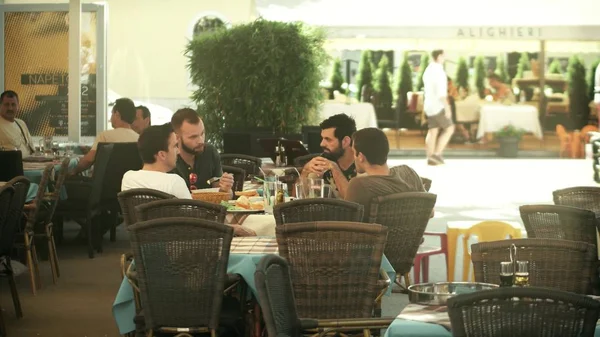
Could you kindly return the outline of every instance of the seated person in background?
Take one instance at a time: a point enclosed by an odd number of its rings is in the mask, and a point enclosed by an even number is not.
[[[132,129],[139,134],[145,129],[151,125],[151,116],[150,112],[148,108],[142,105],[141,105],[137,107],[136,108],[136,117],[133,123],[132,124]]]
[[[144,164],[141,170],[135,171],[131,170],[125,173],[122,180],[121,191],[138,188],[146,188],[161,191],[172,195],[180,199],[191,199],[191,194],[184,181],[180,176],[169,172],[175,168],[178,154],[178,141],[170,123],[159,126],[150,126],[143,131],[138,140],[138,147],[141,158]]]
[[[8,150],[15,148],[22,152],[22,157],[26,157],[32,155],[35,151],[29,130],[27,126],[23,120],[16,118],[19,107],[19,102],[17,93],[13,91],[9,90],[4,92],[0,95],[0,146]]]
[[[352,148],[352,135],[356,130],[356,124],[353,118],[342,113],[330,117],[320,124],[322,140],[320,144],[324,152],[322,156],[318,156],[314,158],[305,165],[302,171],[302,178],[321,177],[325,180],[325,184],[330,184],[337,197],[341,198],[345,197],[349,181],[357,175]]]
[[[346,195],[345,200],[358,203],[363,205],[365,210],[364,221],[368,221],[370,213],[371,200],[375,197],[404,192],[425,192],[421,179],[417,173],[408,166],[404,166],[401,175],[391,175],[387,164],[389,149],[389,145],[387,137],[381,129],[373,128],[365,128],[354,133],[353,137],[353,151],[355,159],[355,163],[358,173],[366,173],[366,175],[353,178],[349,183]]]
[[[214,187],[218,187],[221,192],[231,192],[234,181],[232,175],[228,173],[223,173],[220,160],[220,156],[215,147],[209,144],[205,144],[205,131],[203,122],[194,110],[189,108],[186,108],[177,110],[172,118],[171,123],[179,139],[179,146],[180,152],[177,159],[177,163],[175,173],[179,174],[184,180],[190,189],[202,189]],[[208,180],[214,177],[221,177],[219,181],[209,185]]]
[[[76,168],[70,173],[74,175],[84,171],[91,167],[94,163],[98,143],[121,143],[138,142],[139,134],[132,130],[131,125],[134,122],[136,114],[136,109],[133,101],[127,98],[118,98],[115,103],[112,110],[111,120],[112,130],[107,130],[100,133],[97,137],[90,151],[83,157],[79,161]]]
[[[488,77],[488,81],[490,86],[494,91],[492,95],[494,102],[501,103],[507,105],[511,105],[516,103],[516,99],[512,91],[509,86],[502,82],[502,79],[496,73],[491,73]]]

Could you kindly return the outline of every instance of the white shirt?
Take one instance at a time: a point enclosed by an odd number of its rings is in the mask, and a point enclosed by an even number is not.
[[[597,104],[600,104],[600,64],[596,67],[595,73],[594,93],[595,92],[594,98],[594,102]]]
[[[32,155],[30,147],[34,148],[30,133],[24,121],[20,119],[15,118],[13,123],[0,116],[0,147],[11,148],[16,148],[22,152],[22,157],[26,157]],[[23,133],[19,127],[19,126],[23,129]],[[25,138],[22,137],[24,132]]]
[[[92,150],[97,150],[98,143],[120,143],[137,142],[140,135],[133,130],[125,128],[116,128],[118,129],[107,130],[102,132],[97,136],[95,141],[92,147]]]
[[[125,191],[130,189],[143,188],[151,189],[170,194],[180,199],[192,199],[190,192],[183,178],[176,174],[155,171],[137,170],[139,171],[130,170],[123,175],[121,190]]]
[[[427,67],[423,75],[424,89],[424,111],[427,116],[433,116],[438,114],[444,110],[445,106],[445,102],[447,95],[448,88],[447,83],[448,81],[447,76],[442,64],[435,62],[431,62]]]

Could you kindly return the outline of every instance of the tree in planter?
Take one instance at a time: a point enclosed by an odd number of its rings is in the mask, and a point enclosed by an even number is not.
[[[413,89],[412,78],[412,70],[411,66],[409,62],[408,53],[405,53],[403,60],[397,73],[397,77],[396,82],[397,86],[395,91],[397,96],[397,110],[398,108],[401,115],[407,110],[408,99],[407,94]]]
[[[475,70],[474,75],[475,87],[481,99],[485,97],[485,81],[487,76],[486,72],[485,61],[484,57],[479,56],[474,59],[474,66]]]
[[[375,77],[375,90],[377,93],[377,107],[386,117],[392,107],[393,97],[391,86],[388,59],[384,54],[379,63],[377,71]]]
[[[345,81],[344,82],[344,77],[342,73],[342,63],[340,59],[336,58],[333,64],[332,74],[330,79],[331,85],[331,90],[334,91],[336,90],[343,94],[345,93],[345,91],[342,87]]]
[[[549,65],[548,72],[550,74],[563,74],[562,67],[562,66],[559,60],[558,59],[554,59],[552,63]]]
[[[374,66],[372,63],[372,54],[370,50],[364,50],[361,55],[361,60],[359,64],[358,74],[356,79],[357,83],[357,87],[359,91],[359,97],[361,101],[366,102],[370,102],[371,96],[373,89],[373,76]],[[365,97],[363,97],[363,91],[365,91]]]
[[[465,93],[469,93],[469,72],[467,63],[465,58],[461,56],[458,60],[456,76],[456,84],[457,90],[463,89]]]
[[[503,83],[507,83],[509,82],[509,78],[504,57],[500,56],[497,59],[495,73],[499,76]]]
[[[578,56],[574,55],[569,59],[568,72],[568,78],[569,84],[568,88],[569,98],[569,108],[573,129],[580,129],[587,124],[589,116],[589,105],[585,66],[582,60]]]
[[[419,72],[417,80],[417,83],[415,87],[415,91],[423,91],[424,87],[423,76],[426,69],[429,64],[430,60],[430,55],[426,53],[421,56],[419,71]]]
[[[226,30],[217,30],[210,34],[203,34],[188,43],[185,54],[188,59],[188,65],[193,83],[197,86],[191,97],[198,106],[198,111],[204,121],[207,141],[221,147],[223,129],[244,129],[260,127],[284,134],[299,132],[302,125],[310,124],[323,97],[319,86],[322,76],[321,69],[328,59],[324,46],[324,35],[322,31],[310,28],[300,23],[285,23],[259,19],[253,22],[236,26]]]
[[[595,92],[594,94],[595,80],[595,73],[596,69],[600,63],[600,59],[597,59],[597,60],[593,62],[589,72],[588,91],[588,98],[590,102],[594,100]]]
[[[529,58],[529,54],[527,52],[523,52],[519,60],[517,67],[517,73],[515,77],[519,79],[523,78],[525,70],[526,71],[531,70],[531,63]]]

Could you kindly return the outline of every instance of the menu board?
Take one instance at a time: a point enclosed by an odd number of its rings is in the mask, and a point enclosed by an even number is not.
[[[24,120],[33,136],[44,136],[49,135],[68,136],[68,12],[5,12],[5,55],[4,84],[5,90],[14,90],[19,96],[19,106],[18,117]],[[81,117],[81,136],[95,136],[97,115],[96,102],[96,13],[85,11],[82,15],[81,60],[81,105],[79,109]]]

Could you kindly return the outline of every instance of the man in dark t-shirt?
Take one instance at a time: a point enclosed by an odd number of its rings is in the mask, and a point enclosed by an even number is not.
[[[183,178],[190,189],[201,189],[205,188],[218,187],[221,192],[231,192],[234,180],[232,175],[228,173],[223,173],[220,161],[220,157],[215,147],[204,143],[205,137],[204,124],[193,109],[185,108],[179,110],[173,115],[171,123],[179,139],[180,154],[178,155],[176,168],[174,173],[178,174]],[[219,181],[209,185],[208,180],[212,178],[220,178]]]
[[[302,178],[314,176],[323,178],[326,184],[331,186],[336,197],[340,198],[344,198],[349,181],[357,175],[356,171],[352,149],[352,141],[351,136],[356,130],[356,125],[352,117],[342,113],[332,116],[320,123],[322,140],[320,145],[323,150],[323,154],[314,158],[305,165],[302,171]]]

